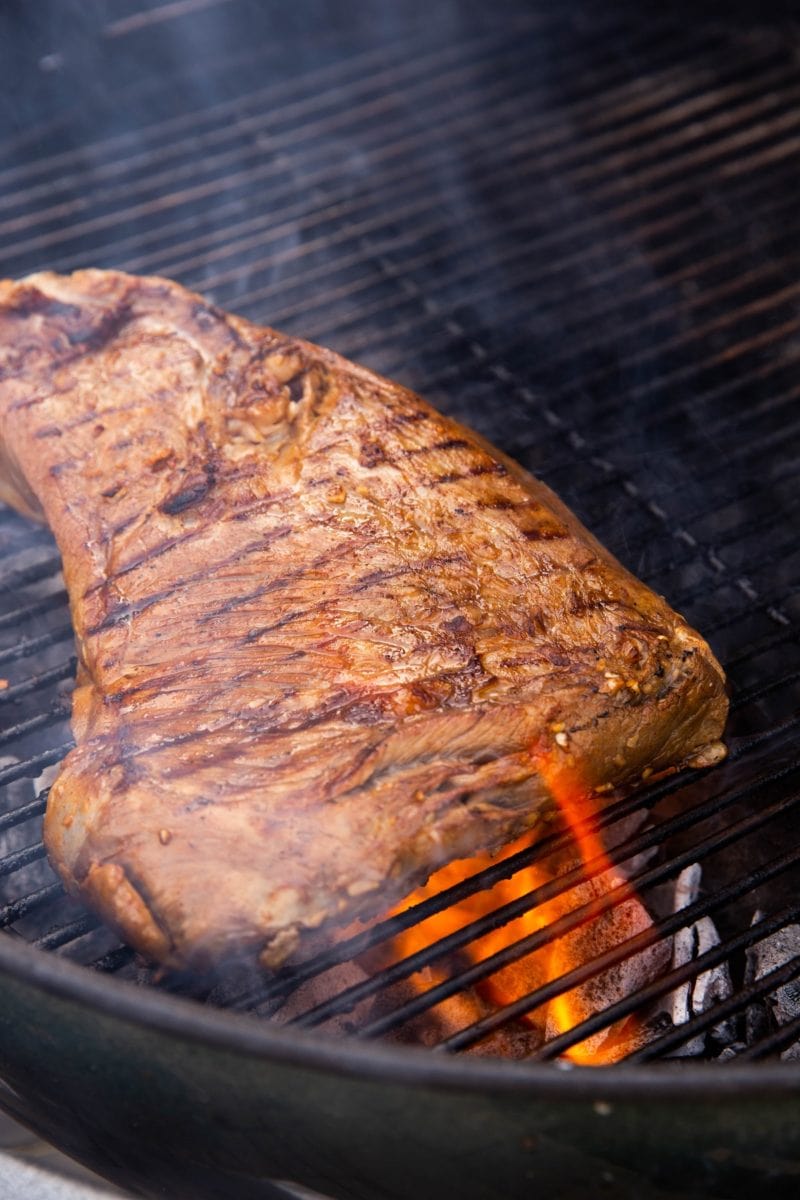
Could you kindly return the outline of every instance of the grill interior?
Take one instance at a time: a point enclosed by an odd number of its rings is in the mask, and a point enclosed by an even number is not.
[[[95,265],[170,275],[233,311],[325,344],[415,389],[444,411],[480,430],[558,491],[608,547],[707,635],[731,679],[730,759],[712,772],[665,780],[632,798],[611,798],[596,822],[602,830],[644,808],[651,816],[610,853],[613,862],[637,861],[630,881],[645,902],[687,865],[702,863],[703,889],[689,908],[655,917],[653,928],[437,1042],[446,1052],[490,1045],[494,1033],[657,940],[712,915],[721,942],[529,1053],[545,1060],[726,962],[734,992],[677,1028],[664,1019],[628,1059],[674,1056],[705,1032],[705,1054],[726,1061],[775,1055],[800,1039],[800,1015],[777,1026],[770,997],[800,977],[798,952],[754,980],[748,976],[748,949],[800,921],[800,815],[797,475],[800,326],[799,258],[800,28],[779,13],[706,15],[640,5],[449,5],[365,6],[359,17],[319,5],[313,38],[301,7],[192,0],[176,5],[116,5],[113,20],[75,4],[44,6],[2,42],[8,79],[0,155],[0,269],[4,275]],[[71,627],[55,548],[48,534],[4,509],[0,520],[0,826],[0,925],[7,933],[100,970],[270,1019],[294,995],[293,1022],[363,1037],[400,1036],[425,1011],[532,947],[529,940],[478,966],[457,965],[463,943],[606,867],[563,860],[571,835],[556,826],[545,841],[272,980],[160,978],[62,892],[44,857],[40,829],[49,770],[69,749],[68,707],[74,664]],[[558,853],[561,873],[552,883],[404,961],[341,984],[334,970],[432,911]],[[629,896],[624,886],[533,935],[543,946]],[[450,977],[396,1000],[401,981],[444,960]],[[326,998],[296,1005],[310,979],[332,979]]]

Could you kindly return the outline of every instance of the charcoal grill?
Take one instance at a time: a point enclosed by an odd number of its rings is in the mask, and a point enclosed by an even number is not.
[[[552,1196],[750,1196],[767,1181],[774,1196],[795,1196],[800,1165],[800,1075],[778,1057],[800,1040],[800,1014],[776,1024],[770,998],[800,978],[800,954],[788,954],[759,979],[747,974],[748,953],[766,938],[800,923],[800,809],[797,484],[799,323],[800,29],[783,6],[661,7],[646,4],[439,4],[291,5],[199,0],[109,6],[44,4],[4,11],[0,231],[3,275],[95,265],[171,275],[233,311],[331,346],[408,385],[493,440],[557,490],[601,539],[708,637],[731,678],[730,758],[717,770],[663,780],[634,797],[611,798],[594,822],[600,831],[641,810],[650,816],[609,853],[617,864],[654,849],[617,889],[477,966],[452,965],[466,942],[604,868],[598,861],[575,865],[507,908],[361,981],[336,984],[335,970],[400,928],[569,846],[569,831],[555,827],[543,842],[273,978],[194,979],[154,973],[60,890],[40,843],[48,771],[68,751],[73,638],[52,539],[9,511],[0,512],[0,814],[1,1104],[68,1152],[143,1195],[269,1197],[289,1178],[339,1197],[529,1196],[533,1182]],[[692,904],[529,994],[420,1049],[390,1043],[425,1012],[529,948],[548,943],[637,891],[644,900],[694,862],[703,864],[703,890]],[[713,917],[720,942],[512,1062],[467,1055],[560,993],[704,917]],[[679,1027],[663,1022],[615,1068],[563,1069],[571,1045],[661,1000],[724,962],[734,990]],[[402,980],[446,960],[447,977],[388,1005]],[[335,982],[279,1025],[281,1005],[323,976]],[[702,1036],[703,1061],[676,1057]]]

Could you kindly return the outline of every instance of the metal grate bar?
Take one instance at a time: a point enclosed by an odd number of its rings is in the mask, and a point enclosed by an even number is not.
[[[73,748],[74,742],[70,740],[50,749],[45,750],[30,758],[0,769],[0,787],[21,778],[38,775],[43,768],[59,761]],[[0,861],[0,871],[4,865]]]
[[[498,158],[507,159],[515,144],[513,140],[517,129],[524,134],[524,140],[520,139],[525,162],[536,167],[507,178],[511,197],[520,194],[520,184],[524,181],[528,194],[532,187],[540,186],[548,168],[575,157],[575,144],[569,128],[561,133],[561,141],[565,144],[567,154],[539,154],[533,135],[536,125],[541,126],[544,135],[537,140],[545,146],[559,140],[548,117],[542,119],[534,101],[530,111],[518,116],[531,97],[521,97],[517,90],[514,104],[503,103],[510,119],[503,124],[504,138],[500,142],[495,138],[479,142],[471,125],[473,136],[460,152],[466,162],[476,159],[476,150],[480,144],[480,160]],[[224,240],[223,246],[217,251],[208,250],[208,239],[199,239],[203,253],[189,258],[174,258],[164,264],[163,253],[152,254],[125,262],[128,269],[158,268],[177,274],[206,267],[208,261],[220,258],[233,258],[237,252],[252,248],[263,248],[266,234],[273,238],[277,229],[301,215],[310,229],[331,217],[330,206],[309,212],[308,205],[298,205],[295,191],[288,189],[283,193],[272,193],[269,213],[237,224],[231,232],[244,226],[253,232],[240,242],[222,236],[219,230],[208,236],[214,240]],[[471,96],[460,95],[459,106],[454,110],[457,128],[452,128],[444,118],[446,106],[439,107],[436,127],[426,127],[421,143],[418,132],[407,135],[407,126],[403,121],[382,126],[372,156],[374,166],[388,157],[395,159],[404,145],[412,146],[417,167],[439,143],[446,149],[452,144],[450,139],[464,123],[465,106],[472,103]],[[373,205],[384,198],[395,207],[380,206],[389,221],[401,211],[397,202],[403,197],[402,215],[406,217],[412,205],[425,197],[425,187],[420,187],[418,170],[410,177],[405,159],[399,166],[380,172],[380,186],[363,190],[353,197],[347,192],[341,216],[355,216],[366,204]],[[305,186],[319,191],[335,177],[335,167],[305,177]],[[587,150],[609,144],[618,136],[612,126],[611,135],[602,135],[602,126],[600,135],[581,145],[580,156],[585,159]],[[607,155],[598,162],[596,158],[589,169],[589,178],[599,170],[607,173],[614,163]],[[576,182],[587,174],[587,167],[579,162],[577,171],[565,172]],[[775,75],[776,80],[795,78],[785,65]],[[203,285],[214,287],[223,281],[216,277],[203,276]],[[406,131],[406,137],[399,142],[390,140],[395,128]],[[279,209],[275,201],[284,194],[291,203]],[[494,112],[495,130],[504,113]],[[730,121],[732,109],[729,104],[724,114],[725,121]],[[664,135],[650,134],[654,146]],[[440,223],[438,229],[443,233],[447,226]]]
[[[449,955],[538,906],[565,894],[580,884],[604,874],[613,867],[720,812],[742,798],[740,792],[723,796],[721,805],[717,797],[625,841],[619,845],[542,885],[404,959],[306,1012],[296,1019],[297,1024],[311,1026],[351,1009],[358,1002],[428,966],[439,958]],[[435,1002],[492,973],[614,907],[686,866],[736,841],[746,833],[763,825],[800,801],[799,794],[762,809],[731,826],[696,843],[687,852],[621,883],[600,899],[579,907],[543,929],[513,943],[413,1000],[383,1020],[379,1033],[393,1026],[398,1013],[413,1015],[431,1005],[423,1003],[427,998],[437,996]],[[793,765],[774,775],[771,782],[794,772]]]
[[[540,860],[574,846],[574,838],[569,830],[562,829],[539,840],[531,847],[500,861],[362,933],[344,941],[296,967],[277,972],[272,982],[258,992],[258,1002],[268,1001],[287,994],[301,984],[332,967],[355,958],[375,946],[480,891],[488,890],[496,884]],[[674,776],[641,792],[607,805],[593,817],[588,817],[584,825],[587,833],[602,832],[634,812],[651,808],[687,785],[685,776]],[[762,787],[777,781],[795,768],[789,766],[775,769],[754,779],[736,794],[737,802]],[[728,761],[733,761],[747,753],[762,741],[784,731],[780,728],[729,746]],[[728,802],[724,789],[711,798],[719,803],[719,812]],[[791,729],[796,722],[789,722],[786,728]]]
[[[53,706],[46,710],[5,729],[0,732],[0,746],[31,733],[47,728],[68,717],[68,710],[58,701]]]
[[[14,253],[28,254],[45,250],[90,234],[112,230],[131,220],[142,219],[205,201],[211,201],[230,192],[242,192],[248,187],[262,185],[284,168],[279,159],[277,164],[270,158],[265,161],[261,149],[250,151],[256,155],[256,164],[198,181],[194,179],[188,186],[169,192],[163,191],[154,198],[143,198],[127,206],[99,213],[71,226],[67,224],[18,240]],[[400,154],[404,148],[410,152],[417,140],[407,136],[398,147],[390,140],[370,157],[379,160],[392,154]],[[32,216],[0,223],[0,234],[18,232],[18,227],[37,228]],[[453,120],[457,127],[451,133],[471,128],[467,115],[456,114]],[[212,275],[203,283],[207,291],[225,280]],[[140,269],[146,264],[136,259],[123,264],[129,269]],[[160,268],[175,274],[182,273],[179,266],[170,263]],[[328,167],[318,182],[322,182],[331,175]],[[310,189],[317,181],[312,177],[305,182]],[[442,109],[447,109],[449,101],[441,101]],[[269,238],[261,237],[260,244],[269,243]],[[501,87],[507,82],[501,79],[496,86]],[[238,267],[233,277],[242,272]],[[440,136],[440,131],[434,131],[434,136]],[[64,266],[59,259],[57,266]],[[291,190],[286,193],[292,199]],[[50,215],[55,214],[56,205]]]
[[[74,675],[77,663],[74,656],[70,656],[66,661],[46,671],[37,673],[14,684],[0,692],[0,704],[7,703],[63,680]]]
[[[677,72],[678,88],[665,88],[672,101],[661,108],[658,98],[660,94],[663,102],[664,89],[656,89],[646,96],[639,94],[625,103],[623,119],[619,114],[624,91],[630,89],[630,79],[610,95],[598,98],[596,78],[578,85],[577,98],[566,106],[565,113],[584,116],[587,129],[599,127],[606,137],[576,145],[567,121],[556,127],[535,109],[530,129],[533,146],[554,144],[565,148],[567,160],[621,144],[627,146],[637,139],[630,136],[623,140],[621,136],[642,123],[653,141],[664,134],[658,127],[664,123],[653,119],[661,114],[673,117],[671,125],[682,131],[686,121],[679,122],[678,113],[684,118],[691,112],[706,112],[708,117],[724,114],[747,99],[746,76],[752,72],[752,63],[736,68],[717,80],[720,84],[739,79],[740,87],[735,95],[720,101],[720,89],[711,92],[687,83],[681,72]],[[771,62],[779,64],[777,69],[760,74],[755,81],[755,90],[762,95],[770,83],[788,82],[794,75],[783,54],[773,55],[761,63],[762,69]],[[309,129],[307,125],[294,125],[283,133],[285,140],[277,143],[289,151],[300,149],[300,159],[307,157],[297,135]],[[247,120],[253,133],[263,128],[263,122],[274,119],[274,110],[267,110],[266,118],[259,114]],[[369,133],[369,125],[364,122],[364,113],[354,110],[354,123]],[[435,77],[416,84],[416,98],[421,99],[420,90],[436,81]],[[386,90],[387,72],[382,72],[379,81],[380,92]],[[525,45],[526,64],[530,66],[531,50],[536,48],[529,43]],[[610,108],[611,120],[604,123],[601,119],[606,108]],[[442,52],[438,50],[436,66],[441,75]],[[538,129],[545,135],[537,142],[533,136]],[[233,129],[234,135],[242,131],[242,122]],[[494,50],[493,65],[497,65],[497,48],[489,47]],[[312,125],[312,133],[318,137],[320,130]],[[474,77],[471,81],[471,90],[477,90]],[[613,69],[620,74],[619,64],[613,63]],[[594,121],[589,111],[590,105],[594,106]],[[324,123],[321,131],[327,132],[328,126]]]
[[[37,637],[22,641],[13,646],[0,651],[0,665],[4,665],[33,655],[44,649],[63,641],[74,639],[74,630],[71,622],[63,623],[56,628]]]
[[[717,535],[714,539],[714,553],[718,555],[727,547],[737,544],[768,527],[774,527],[774,514],[767,513],[748,522],[743,522],[740,527]],[[670,574],[694,560],[698,547],[697,543],[689,546],[689,552],[682,557],[672,557],[650,574],[654,577]],[[652,531],[647,531],[636,537],[631,538],[627,544],[626,553],[631,558],[648,543],[652,536]],[[769,562],[772,556],[780,556],[785,548],[788,553],[796,547],[796,541],[790,538],[777,549],[770,546],[764,561]],[[787,515],[793,514],[800,506],[800,500],[796,503],[787,502],[786,509]],[[752,569],[748,563],[748,570],[756,570],[761,560],[756,560]],[[687,521],[681,521],[681,528],[685,529]]]
[[[53,882],[26,896],[5,904],[0,910],[0,929],[6,929],[18,920],[44,907],[56,898],[64,895],[63,886],[58,882]]]
[[[605,226],[609,221],[626,222],[630,218],[640,218],[649,208],[659,212],[659,205],[676,197],[657,188],[652,195],[646,192],[609,213],[593,216],[571,226],[542,234],[531,242],[529,251],[535,249],[540,254],[547,253],[550,261],[558,263],[553,248],[577,235],[589,233],[597,225],[605,240]],[[373,331],[361,338],[348,339],[347,352],[352,355],[362,355],[379,347],[384,347],[388,339],[396,338],[407,345],[415,333],[415,327],[425,322],[424,316],[402,326],[402,339],[398,336],[401,331],[384,324],[380,333]],[[684,194],[688,220],[696,219],[696,198],[689,183],[684,179],[671,190]],[[263,288],[236,295],[236,303],[239,307],[247,306],[266,297]],[[749,166],[755,171],[762,157],[771,158],[770,151],[754,154]],[[222,276],[217,276],[204,282],[203,286],[217,287],[227,279]],[[437,386],[442,380],[457,372],[457,368],[433,377],[433,386]],[[384,369],[390,371],[404,365],[404,359],[395,362],[390,359]],[[267,267],[272,260],[265,259],[261,265],[257,259],[248,269],[248,275],[260,265]],[[628,390],[632,396],[644,394],[650,384],[640,389],[634,386]],[[306,244],[294,255],[308,254],[313,244]],[[629,242],[631,235],[616,235],[622,246]],[[673,207],[671,218],[673,224],[677,224]],[[392,222],[387,220],[386,225],[391,226]]]
[[[19,625],[33,617],[49,613],[67,605],[68,601],[67,593],[63,589],[59,590],[37,601],[31,602],[7,613],[0,615],[0,629]]]
[[[777,114],[772,122],[758,121],[758,103],[740,120],[730,113],[722,123],[731,125],[727,133],[707,144],[700,138],[698,148],[688,150],[678,158],[658,159],[641,169],[624,171],[603,181],[601,185],[587,191],[595,202],[612,198],[624,200],[617,209],[598,211],[592,216],[550,233],[539,243],[560,244],[607,222],[610,215],[620,220],[658,205],[663,209],[667,201],[690,196],[692,171],[704,174],[719,160],[726,163],[726,154],[735,159],[728,170],[736,176],[751,168],[750,156],[773,155],[775,137],[798,126],[798,119],[791,106],[782,113],[782,100],[774,99]],[[492,144],[508,158],[516,154],[531,156],[530,132],[517,140],[507,139],[498,141],[496,130]],[[213,289],[226,282],[235,282],[246,269],[238,268],[205,279],[204,286]],[[565,170],[564,175],[572,186],[579,186],[597,172],[597,162],[586,172]],[[531,179],[531,187],[539,186],[546,193],[547,172],[540,170],[541,157],[534,155],[537,166],[536,179]],[[256,259],[246,267],[248,276],[260,266],[269,266],[272,259]],[[386,224],[391,224],[403,212],[389,210]],[[297,257],[305,257],[308,251],[304,245],[295,252]],[[415,143],[415,156],[419,156],[421,148],[419,136]],[[246,293],[247,301],[254,299],[253,293]],[[487,144],[486,152],[493,149]]]
[[[766,652],[797,638],[797,633],[792,626],[787,626],[781,631],[775,631],[747,645],[739,652],[726,655],[726,667],[729,671],[734,668],[757,657],[761,654]],[[749,615],[755,611],[760,611],[763,605],[757,605],[750,609],[741,610],[731,621],[719,626],[719,628],[724,628],[738,620]]]
[[[732,257],[729,249],[717,255],[700,257],[708,243],[707,230],[696,207],[670,209],[664,216],[638,226],[637,235],[648,242],[648,262],[653,269],[666,263],[682,262],[682,267],[671,275],[657,275],[636,289],[620,289],[619,297],[604,292],[610,311],[655,292],[656,297],[672,295],[666,289],[686,276],[702,275],[709,264]],[[606,231],[603,248],[582,246],[573,250],[570,242],[563,253],[541,260],[540,219],[532,222],[529,208],[509,219],[508,232],[516,232],[525,245],[496,249],[491,263],[513,270],[515,264],[531,260],[528,271],[535,271],[540,284],[567,272],[566,288],[570,286],[574,269],[598,262],[591,276],[595,285],[611,280],[618,284],[621,272],[631,272],[638,279],[638,262],[605,266],[607,249],[617,247],[622,253],[629,247],[630,232]],[[270,308],[270,321],[275,324],[300,319],[307,322],[309,309],[332,313],[344,297],[354,291],[374,286],[374,281],[361,276],[348,288],[336,282],[347,266],[363,262],[363,246],[350,255],[339,255],[305,271],[298,301],[286,307],[286,289],[293,286],[284,279],[235,298],[238,307],[256,301],[262,304],[272,297],[283,307]],[[429,226],[416,222],[404,234],[394,235],[387,253],[402,253],[403,277],[407,279],[415,272],[429,271],[452,255],[444,236],[452,225],[439,219]],[[781,174],[780,164],[772,171],[756,172],[740,186],[737,197],[742,207],[742,221],[754,205],[766,216],[780,216],[786,202],[779,199],[774,210],[768,202],[774,197],[775,181]],[[432,297],[457,283],[466,287],[473,278],[481,281],[483,274],[473,260],[483,244],[480,236],[471,239],[467,230],[463,239],[464,257],[440,279],[435,276],[429,280],[425,292]],[[527,198],[537,169],[526,172],[519,165],[503,189],[503,197],[509,201]],[[573,336],[587,324],[583,308],[578,319],[572,312],[565,319],[565,330],[584,351],[595,345],[592,339],[583,345]],[[425,380],[428,393],[460,370],[452,366]],[[434,247],[414,257],[413,249],[428,240]],[[166,263],[152,255],[152,264],[164,270],[181,263]],[[405,367],[404,359],[389,362],[389,370]],[[683,228],[694,228],[695,232],[677,237]],[[331,280],[327,291],[320,291],[321,282]],[[600,402],[602,408],[608,407],[604,397]],[[615,393],[611,403],[620,401]]]
[[[126,945],[121,945],[90,964],[93,969],[105,973],[114,973],[122,969],[134,960],[136,956],[135,950]]]
[[[32,801],[8,812],[0,814],[0,834],[26,821],[44,815],[49,789],[44,791]],[[4,861],[0,858],[0,868]]]
[[[796,1017],[771,1034],[755,1042],[750,1046],[733,1056],[737,1062],[759,1060],[772,1054],[777,1053],[793,1044],[800,1039],[800,1017]]]
[[[202,169],[229,167],[232,154],[247,158],[258,146],[256,135],[268,131],[273,135],[273,148],[292,151],[302,160],[307,154],[305,142],[334,133],[341,123],[364,123],[374,116],[376,102],[381,102],[381,113],[392,93],[390,85],[404,83],[418,90],[437,85],[443,78],[446,86],[453,72],[470,71],[487,59],[490,67],[505,45],[512,49],[506,36],[449,43],[391,65],[383,53],[377,54],[376,70],[348,83],[350,105],[343,111],[336,104],[341,85],[305,97],[300,102],[275,108],[272,104],[246,115],[236,111],[235,119],[203,131],[199,127],[212,110],[197,112],[189,140],[184,134],[167,143],[123,157],[104,157],[93,165],[92,178],[96,185],[92,197],[70,197],[71,185],[80,181],[83,164],[76,164],[75,175],[60,173],[54,178],[35,185],[26,179],[17,191],[8,191],[0,200],[0,209],[27,206],[33,217],[62,219],[88,209],[92,198],[123,198],[152,190],[162,190],[171,180],[181,180],[198,151],[203,153]],[[277,121],[284,126],[292,116],[311,119],[297,121],[279,133],[273,127]],[[42,198],[48,206],[34,211],[32,201]],[[60,191],[67,198],[54,208],[53,201]],[[471,44],[477,54],[466,59],[464,50]],[[257,93],[240,98],[252,105]],[[171,170],[164,168],[172,159],[176,163]],[[356,96],[364,97],[358,105],[352,103]],[[65,203],[71,205],[70,212],[65,211]],[[143,164],[152,169],[143,173]]]
[[[559,137],[569,145],[569,124],[565,125],[564,131],[554,128],[552,120],[542,119],[539,115],[539,106],[534,104],[527,122],[528,150],[531,150],[531,140],[537,125],[541,127],[544,138],[544,144],[551,143]],[[417,128],[408,140],[410,150],[413,154],[418,167],[423,165],[426,148],[431,139],[440,137],[441,132],[438,120],[435,126],[428,126],[423,130]],[[278,169],[282,169],[284,155],[279,157],[279,167],[275,167],[271,162],[255,167],[244,173],[242,184],[253,183],[265,184]],[[162,270],[174,273],[182,273],[185,268],[183,264],[174,262],[164,263],[163,258],[153,260],[152,255],[150,260],[135,259],[124,263],[125,269],[135,269],[139,270],[156,265]],[[305,173],[304,187],[308,192],[312,187],[319,188],[336,179],[336,172],[340,170],[338,159],[333,167],[328,166],[320,173]],[[300,130],[294,126],[283,134],[273,135],[272,143],[274,148],[276,143],[284,144],[281,138],[285,139],[285,151],[286,155],[299,147],[302,152],[302,142],[298,135]],[[389,139],[385,119],[378,126],[383,137],[378,139],[375,153],[372,154],[374,168],[376,157],[378,162],[384,153],[397,153],[393,149],[393,144]],[[277,198],[274,193],[269,193],[270,199],[270,218],[264,218],[264,231],[274,229],[275,225],[288,219],[286,212],[277,208],[276,202]],[[586,93],[586,98],[583,103],[583,107],[593,106],[594,110],[598,109],[597,95],[592,96],[588,81],[583,86]],[[333,119],[329,116],[325,128],[329,127],[331,119],[340,120],[346,120],[351,119],[349,112],[340,113],[334,110]],[[174,199],[183,203],[191,197],[186,193],[177,192],[167,195],[167,200]],[[479,91],[473,84],[466,94],[460,93],[462,106],[469,101],[472,94]],[[296,187],[287,189],[285,194],[289,200],[294,201],[296,196]],[[517,95],[517,108],[528,99],[525,94],[520,95],[518,90]],[[369,127],[356,121],[355,128],[364,136],[362,129],[369,131]],[[86,232],[86,222],[77,226],[72,226],[73,231]],[[121,218],[127,219],[131,214],[131,210],[125,209],[120,214]],[[530,66],[530,46],[527,46],[526,64]],[[486,152],[491,153],[493,149],[492,143],[487,143]],[[216,191],[224,190],[218,186],[218,181],[213,180],[211,184],[216,185]],[[476,132],[473,122],[473,127],[467,126],[471,131],[474,139]],[[379,177],[381,181],[385,180],[387,172],[383,171]],[[237,215],[241,210],[241,206],[237,205],[233,211]],[[295,214],[299,211],[295,203],[291,209]],[[104,224],[108,224],[108,218],[98,218]],[[213,282],[206,281],[206,286],[215,286]],[[567,108],[567,115],[572,110],[571,104]],[[62,266],[68,265],[59,261],[56,265]],[[420,145],[420,138],[423,134],[425,139]],[[147,208],[145,204],[143,216],[147,214]],[[408,171],[406,166],[404,175],[408,177]],[[147,183],[152,186],[152,176]],[[423,85],[417,85],[417,93]],[[258,244],[264,244],[262,236]],[[418,102],[422,102],[423,97],[419,96]],[[35,247],[24,246],[29,250]],[[441,116],[441,112],[437,111],[437,116]],[[242,154],[241,148],[239,152],[240,158]],[[514,50],[513,45],[508,50]],[[435,83],[435,77],[430,82]],[[507,141],[503,145],[507,148]],[[494,143],[498,142],[495,136]],[[63,220],[64,213],[60,214]],[[142,240],[140,235],[138,242]],[[624,79],[624,68],[622,72]],[[399,128],[403,128],[402,123]]]
[[[52,555],[26,567],[22,567],[15,569],[9,568],[8,573],[4,575],[2,582],[4,591],[8,593],[14,590],[55,575],[61,570],[61,557]],[[53,541],[48,536],[48,542]]]
[[[785,541],[769,541],[765,555],[748,557],[747,570],[749,574],[757,574],[762,567],[791,554],[797,547],[796,539],[792,535],[794,531],[790,531]],[[695,539],[695,544],[690,547],[690,552],[682,558],[672,559],[648,573],[650,580],[667,579],[674,573],[681,570],[694,561],[702,547]],[[699,587],[692,588],[674,597],[676,607],[692,604],[699,596],[708,595],[709,587],[707,582]],[[733,539],[715,538],[713,550],[715,555],[729,545],[734,544]],[[769,527],[769,520],[765,517],[752,529],[746,532],[752,533]],[[729,582],[724,576],[721,568],[717,567],[717,578],[714,582],[714,586]],[[729,564],[718,558],[718,562],[724,562],[724,572],[737,571],[736,565]]]
[[[628,335],[641,334],[661,324],[670,324],[670,285],[688,278],[697,282],[727,263],[731,269],[724,279],[684,300],[683,311],[704,311],[728,296],[753,294],[757,282],[772,279],[785,282],[785,268],[771,259],[744,275],[734,269],[740,256],[730,248],[688,264],[682,260],[678,269],[606,297],[600,288],[603,271],[592,274],[592,289],[577,309],[576,317],[562,332],[573,353],[554,356],[550,347],[544,348],[550,368],[569,370],[575,359],[596,347],[598,316],[633,308]],[[519,248],[515,255],[510,248],[492,258],[493,268],[504,265],[503,284],[507,294],[509,319],[523,314],[532,292],[541,287],[542,280],[569,273],[570,269],[585,264],[585,253],[567,251],[536,267],[537,285],[532,284],[531,271],[539,252],[534,237],[539,221],[530,217],[513,227],[520,238],[533,237],[534,241]],[[381,313],[388,313],[408,301],[408,296],[387,296],[339,315],[337,301],[341,304],[342,296],[339,291],[324,304],[324,294],[315,298],[310,311],[320,310],[322,324],[309,322],[308,304],[270,312],[270,320],[275,324],[302,317],[307,336],[328,341],[340,338],[345,330],[357,328]],[[439,288],[434,282],[427,295],[448,294],[457,280],[470,284],[471,301],[490,300],[497,284],[472,253],[458,269],[449,271]],[[403,276],[448,257],[448,247],[440,241],[438,249],[403,262]],[[660,354],[698,339],[693,328],[669,339],[657,340],[649,354]],[[681,244],[673,242],[650,256],[651,265],[674,258]],[[790,216],[791,211],[785,199],[765,208],[768,217]],[[644,361],[644,350],[614,362],[614,371]],[[597,403],[599,414],[615,408],[620,399],[612,393]],[[375,286],[370,279],[359,278],[346,289],[351,292]],[[782,248],[785,259],[791,261],[794,249],[793,239],[787,234]],[[527,190],[524,172],[518,180],[519,192]],[[645,309],[640,301],[650,294],[654,299]],[[654,421],[669,419],[668,414],[654,413]],[[597,382],[603,375],[586,376],[586,382]],[[697,238],[684,239],[687,248],[697,243]],[[480,250],[479,238],[471,249]],[[433,376],[433,386],[441,377]]]
[[[45,857],[45,849],[42,841],[7,854],[0,862],[0,878],[7,876],[37,860]]]
[[[752,946],[765,937],[783,928],[800,915],[800,905],[796,904],[783,909],[773,916],[764,918],[738,935],[707,951],[683,966],[676,968],[622,1000],[549,1041],[530,1055],[532,1060],[543,1061],[557,1057],[565,1051],[684,984],[692,982],[714,967],[729,960],[733,954]],[[641,1061],[664,1056],[727,1018],[739,1013],[750,1004],[764,997],[776,986],[800,975],[800,958],[774,970],[757,982],[716,1003],[704,1012],[659,1037],[653,1042],[626,1056],[626,1062]]]
[[[795,669],[785,675],[763,684],[759,684],[740,692],[735,693],[731,708],[735,710],[771,694],[776,691],[800,680],[800,669]]]
[[[586,982],[637,953],[654,945],[704,916],[713,913],[800,862],[800,849],[795,849],[756,869],[748,879],[740,880],[685,908],[648,929],[541,987],[445,1040],[437,1049],[456,1050],[474,1044],[496,1029]]]
[[[66,925],[52,931],[34,940],[32,944],[41,950],[54,950],[100,927],[100,921],[95,917],[87,913],[82,915]]]
[[[80,173],[96,164],[116,163],[119,168],[128,164],[137,170],[149,164],[149,155],[164,151],[157,143],[166,135],[178,134],[177,144],[185,145],[188,135],[202,136],[201,125],[219,120],[225,129],[230,129],[230,122],[237,119],[243,106],[261,103],[272,109],[290,102],[293,94],[299,92],[302,102],[316,96],[324,108],[339,89],[349,89],[362,78],[369,78],[368,71],[376,65],[378,80],[386,69],[385,47],[373,47],[369,50],[341,59],[296,78],[275,83],[244,93],[238,92],[230,98],[126,131],[87,142],[73,148],[5,168],[0,173],[0,180],[5,183],[21,180],[25,183],[50,170],[59,178],[63,177],[65,168],[74,167]],[[405,42],[415,45],[415,34],[407,34],[398,38],[395,48],[398,53]],[[147,142],[152,142],[143,155],[125,155],[124,151],[132,146],[136,152]],[[462,50],[476,40],[473,36],[460,43]],[[538,27],[532,19],[526,26],[530,33]]]

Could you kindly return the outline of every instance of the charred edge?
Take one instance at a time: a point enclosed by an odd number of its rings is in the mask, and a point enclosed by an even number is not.
[[[67,329],[66,334],[69,344],[83,354],[95,352],[105,346],[119,334],[132,317],[132,305],[125,301],[104,313],[96,324],[86,325],[71,330]]]
[[[177,493],[166,500],[159,506],[159,511],[168,516],[176,516],[204,499],[212,489],[216,480],[216,471],[213,464],[208,463],[203,466],[204,477],[183,488]]]
[[[369,441],[362,443],[359,456],[359,462],[361,466],[368,469],[372,469],[383,464],[389,463],[389,460],[383,447],[377,442]]]
[[[202,330],[207,331],[221,324],[227,327],[227,316],[221,309],[205,301],[193,303],[190,309],[190,317],[198,326]]]
[[[13,305],[4,310],[4,316],[14,319],[24,319],[33,315],[40,315],[46,318],[65,320],[78,319],[82,314],[82,310],[77,306],[66,303],[49,296],[35,287],[20,285],[14,293]]]
[[[290,400],[295,404],[299,404],[303,397],[305,380],[307,372],[305,368],[289,379],[285,385],[288,391]]]

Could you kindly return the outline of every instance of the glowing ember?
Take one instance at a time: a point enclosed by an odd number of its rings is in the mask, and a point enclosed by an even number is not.
[[[596,813],[596,799],[561,755],[537,754],[536,766],[571,830],[581,861],[591,863],[592,877],[467,944],[452,961],[440,960],[411,979],[420,993],[449,978],[454,970],[481,961],[607,894],[625,879],[608,861],[603,843],[590,826]],[[650,926],[650,918],[638,900],[632,897],[573,929],[554,942],[520,958],[475,984],[474,993],[488,1011],[506,1006]],[[574,852],[571,861],[537,863],[518,870],[512,877],[473,895],[399,934],[382,953],[384,963],[408,956],[551,881],[575,865]],[[669,947],[648,956],[640,955],[552,1000],[544,1013],[539,1007],[520,1018],[522,1026],[538,1033],[537,1043],[563,1033],[604,1008],[662,968],[669,955]],[[441,892],[493,864],[530,846],[538,835],[528,834],[493,856],[487,853],[446,865],[393,911],[399,912]],[[631,1018],[567,1050],[565,1055],[581,1065],[599,1065],[619,1060],[637,1034]],[[449,1021],[459,1028],[481,1015],[480,1008],[466,1015],[463,996],[457,1004],[450,1001]]]

